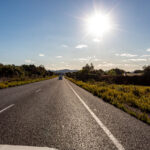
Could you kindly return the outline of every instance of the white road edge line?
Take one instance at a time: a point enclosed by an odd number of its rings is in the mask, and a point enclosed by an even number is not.
[[[119,150],[125,150],[125,149],[120,143],[113,135],[109,130],[102,122],[101,120],[100,122],[100,120],[92,111],[82,99],[76,92],[68,82],[67,79],[66,81],[68,85],[74,93],[78,98],[80,101],[89,112],[98,124],[104,131],[107,135],[117,148]]]
[[[10,105],[5,108],[1,110],[0,109],[0,113],[1,113],[14,106],[16,104],[12,104]]]

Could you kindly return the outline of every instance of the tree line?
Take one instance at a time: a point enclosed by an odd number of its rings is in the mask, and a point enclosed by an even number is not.
[[[8,65],[0,64],[0,78],[28,78],[26,77],[33,78],[44,77],[53,75],[53,72],[49,71],[44,68],[44,66],[40,65],[41,66],[37,66],[30,64],[32,65],[27,65],[25,64],[20,66],[12,65]]]
[[[87,64],[80,70],[76,72],[70,73],[66,73],[66,76],[73,78],[77,80],[80,80],[85,82],[88,81],[104,81],[109,83],[122,84],[127,84],[144,85],[150,85],[150,66],[145,66],[144,65],[143,70],[136,70],[133,72],[133,76],[131,73],[131,76],[127,75],[128,71],[127,73],[125,70],[117,68],[111,69],[107,71],[105,71],[101,69],[94,69],[94,67],[92,63],[90,64],[91,65]],[[140,75],[135,75],[138,73],[140,73]]]

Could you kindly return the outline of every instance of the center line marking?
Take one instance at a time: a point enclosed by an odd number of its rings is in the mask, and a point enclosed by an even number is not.
[[[125,149],[120,143],[113,135],[109,130],[102,122],[93,112],[88,106],[76,92],[68,82],[69,81],[65,80],[68,85],[74,93],[78,98],[80,101],[92,116],[98,124],[103,130],[114,144],[117,148],[119,150],[125,150]]]
[[[0,109],[0,113],[1,113],[14,106],[16,104],[12,104],[7,107],[1,110]]]

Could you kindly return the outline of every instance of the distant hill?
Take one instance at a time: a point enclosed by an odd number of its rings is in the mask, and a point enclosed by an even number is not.
[[[57,73],[64,73],[62,74],[70,72],[72,73],[73,72],[77,72],[79,70],[74,70],[64,69],[62,70],[51,70],[52,72]]]

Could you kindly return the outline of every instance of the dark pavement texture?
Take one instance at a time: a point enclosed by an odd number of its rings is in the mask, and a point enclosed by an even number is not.
[[[117,149],[113,143],[103,130],[97,123],[68,85],[66,82],[68,82],[76,92],[95,114],[111,132],[122,145],[125,149],[130,150],[148,150],[150,147],[150,126],[138,120],[122,111],[94,96],[88,92],[74,84],[69,81],[66,81],[66,79],[61,80],[55,79],[48,80],[30,84],[17,87],[9,88],[0,90],[0,110],[1,110],[14,103],[14,106],[6,110],[0,114],[0,144],[23,145],[34,146],[51,147],[56,148],[62,150],[113,150]]]

